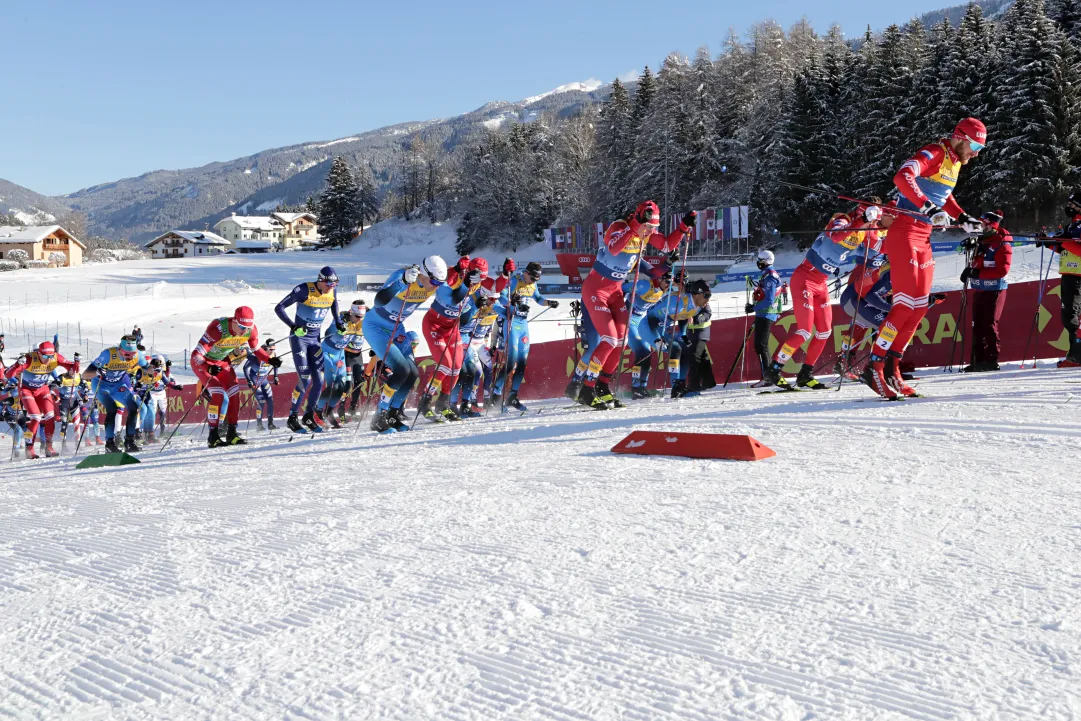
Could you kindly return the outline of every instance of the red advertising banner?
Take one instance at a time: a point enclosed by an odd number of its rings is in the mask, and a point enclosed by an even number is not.
[[[580,284],[589,273],[596,258],[596,254],[569,252],[571,253],[557,253],[556,257],[561,273],[567,276],[570,284]],[[643,256],[646,262],[655,267],[665,262],[664,258],[653,256]]]
[[[1001,349],[1000,362],[1021,360],[1035,318],[1036,328],[1027,358],[1052,358],[1064,355],[1069,346],[1067,335],[1060,322],[1059,281],[1049,281],[1037,315],[1038,280],[1010,285],[1000,327]],[[920,367],[944,366],[952,362],[964,365],[969,362],[970,343],[954,340],[960,309],[961,292],[947,293],[946,301],[932,308],[922,323],[904,359]],[[581,349],[570,340],[533,344],[526,375],[520,394],[524,400],[557,397],[561,395],[576,364]],[[753,317],[717,320],[712,325],[709,347],[715,376],[723,383]],[[849,327],[850,318],[834,304],[833,311],[834,325],[832,342],[828,344],[819,363],[829,374]],[[282,373],[279,386],[274,386],[275,416],[288,416],[290,397],[296,381],[296,373]],[[170,392],[168,421],[175,423],[195,399],[199,390],[193,384],[180,393]],[[744,352],[745,362],[733,372],[732,381],[758,380],[761,376],[752,344],[749,340]],[[790,310],[774,324],[770,345],[771,354],[783,340],[795,319]],[[252,392],[245,387],[238,396],[242,406],[241,419],[254,417],[255,402],[248,400]],[[418,361],[421,372],[419,387],[426,387],[435,364],[429,357]],[[665,359],[655,354],[655,367],[651,375],[651,386],[659,387],[664,383],[663,374],[656,370]],[[205,401],[199,401],[186,422],[201,422],[205,417]],[[624,353],[623,370],[629,374],[631,354],[629,350]],[[800,362],[794,358],[785,369],[792,374],[798,371]],[[969,291],[969,309],[965,317],[971,324],[971,300],[976,291]],[[362,391],[365,396],[372,390],[370,381]]]

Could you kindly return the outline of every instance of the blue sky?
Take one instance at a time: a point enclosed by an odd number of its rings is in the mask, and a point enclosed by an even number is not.
[[[43,193],[59,194],[157,169],[190,167],[236,158],[276,146],[341,137],[398,122],[456,115],[495,100],[516,100],[573,81],[595,78],[607,81],[648,64],[655,68],[670,50],[690,55],[702,44],[717,52],[729,26],[743,32],[754,22],[771,17],[787,27],[805,14],[820,33],[837,21],[853,36],[870,24],[875,30],[958,0],[916,0],[903,4],[848,0],[733,2],[698,0],[582,2],[555,0],[544,2],[408,2],[233,0],[166,2],[118,0],[4,0],[0,29],[9,72],[4,80],[5,109],[0,114],[0,177]]]

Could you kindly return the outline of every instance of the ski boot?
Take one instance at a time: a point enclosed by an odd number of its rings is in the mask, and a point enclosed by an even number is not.
[[[595,393],[596,397],[600,398],[607,404],[610,409],[619,409],[624,407],[624,404],[612,394],[608,384],[608,379],[602,378],[596,382]]]
[[[47,439],[45,443],[44,452],[45,457],[49,458],[54,457],[58,457],[59,453],[54,449],[51,439]]]
[[[296,412],[289,415],[287,422],[287,427],[295,433],[305,434],[309,431],[302,426]]]
[[[134,436],[134,442],[141,443],[143,439],[143,433],[141,429],[136,429]]]
[[[682,397],[686,390],[686,384],[684,380],[678,380],[673,383],[671,391],[671,398],[675,399]]]
[[[450,421],[460,421],[461,419],[453,408],[448,406],[448,396],[444,395],[440,395],[437,399],[433,409],[437,416],[443,420]]]
[[[651,397],[650,391],[644,387],[638,386],[634,386],[631,390],[631,399],[638,400],[647,399]]]
[[[34,444],[27,444],[25,447],[24,459],[28,460],[32,460],[40,458],[35,451]]]
[[[377,409],[376,413],[374,413],[370,424],[370,429],[379,433],[390,433],[396,430],[391,424],[388,417],[389,411]]]
[[[155,431],[148,431],[146,437],[146,444],[154,443],[158,440],[154,432]]]
[[[261,418],[258,417],[256,427],[257,432],[265,432],[266,428],[263,423]]]
[[[564,392],[565,397],[573,401],[577,401],[580,393],[583,387],[583,380],[576,380],[572,379],[568,384]]]
[[[104,442],[100,436],[96,436],[94,437],[95,445],[99,446],[103,445]]]
[[[803,364],[797,376],[796,385],[801,388],[806,388],[814,390],[824,390],[829,387],[815,379],[813,375],[813,367],[808,364]]]
[[[428,394],[421,396],[418,405],[418,412],[420,416],[433,423],[442,423],[443,419],[435,409],[433,409],[432,404],[434,397]]]
[[[1081,363],[1068,354],[1065,358],[1057,362],[1056,367],[1059,368],[1072,368],[1081,367]]]
[[[885,359],[873,353],[861,376],[861,381],[867,385],[879,395],[887,400],[898,400],[902,397],[898,395],[887,381],[885,374]]]
[[[506,405],[514,408],[522,412],[527,412],[527,407],[522,404],[519,400],[517,393],[512,391],[507,400]]]
[[[884,367],[884,375],[891,387],[900,395],[906,397],[919,397],[919,393],[905,382],[899,369],[901,354],[891,350],[887,352],[887,355]]]
[[[226,444],[226,441],[221,438],[217,427],[213,427],[209,431],[207,444],[208,448],[215,448]]]
[[[768,384],[782,390],[789,390],[792,388],[786,379],[781,376],[782,366],[775,361],[765,370],[763,380],[768,382]]]
[[[280,428],[274,424],[273,419],[269,418],[268,417],[266,427],[268,432]]]
[[[345,410],[344,405],[337,413],[339,425],[343,425],[347,423],[351,420],[351,416],[347,416],[346,410]]]
[[[226,424],[226,436],[225,443],[228,445],[241,445],[246,444],[246,440],[238,435],[236,424]]]
[[[124,452],[129,453],[135,453],[140,451],[143,449],[137,444],[136,437],[128,435],[126,434],[124,444]]]
[[[398,432],[409,431],[410,427],[405,416],[404,408],[393,408],[388,411],[388,420],[393,428]]]
[[[309,411],[304,414],[302,421],[303,425],[313,433],[320,433],[324,431],[323,426],[316,420],[313,411]]]
[[[117,446],[115,437],[106,439],[105,444],[105,448],[106,452],[113,453],[121,453],[120,448]]]
[[[480,417],[481,413],[475,409],[469,400],[463,400],[460,404],[458,411],[459,418],[473,418]]]
[[[332,429],[341,429],[342,425],[337,415],[334,411],[334,409],[328,409],[324,412],[316,412],[316,417],[321,420],[325,425],[328,421]]]

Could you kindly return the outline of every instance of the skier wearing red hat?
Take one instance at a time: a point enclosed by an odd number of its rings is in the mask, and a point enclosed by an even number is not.
[[[500,275],[487,277],[482,283],[483,288],[491,294],[499,295],[507,286],[512,275],[516,269],[516,263],[512,258],[508,257],[504,260]]]
[[[886,238],[885,251],[889,259],[893,288],[892,308],[883,323],[862,379],[881,396],[890,400],[918,394],[902,378],[898,362],[927,311],[934,270],[930,238],[933,229],[958,223],[969,233],[982,232],[983,222],[964,212],[952,195],[962,168],[982,151],[987,141],[987,132],[984,124],[976,118],[965,118],[957,124],[951,136],[925,146],[901,166],[892,180],[900,193],[897,216]]]
[[[61,368],[76,374],[80,371],[77,353],[74,361],[67,361],[56,352],[52,342],[46,341],[41,343],[35,351],[22,359],[6,371],[7,377],[19,380],[19,400],[28,420],[25,427],[26,459],[38,458],[34,451],[34,444],[38,434],[39,425],[43,425],[45,432],[44,454],[49,457],[58,455],[52,446],[56,420],[54,400],[51,393],[50,383],[60,379]]]
[[[266,349],[259,347],[258,336],[253,309],[245,305],[236,309],[232,317],[219,318],[211,322],[191,354],[191,368],[209,395],[207,410],[207,422],[209,429],[208,446],[212,448],[222,445],[235,445],[246,443],[237,433],[236,426],[239,418],[240,402],[237,398],[240,388],[231,360],[233,356],[246,357],[250,355],[276,368],[281,366],[280,358],[270,355]],[[226,404],[226,438],[221,438],[219,434],[220,410]]]
[[[462,367],[464,354],[459,328],[462,314],[471,308],[473,293],[481,288],[481,282],[487,277],[488,265],[485,259],[477,258],[469,261],[453,283],[445,283],[437,289],[432,305],[422,320],[422,329],[432,358],[437,364],[435,373],[420,401],[419,412],[433,422],[461,420],[454,409],[447,406],[451,391],[456,383]]]
[[[660,213],[656,203],[650,200],[640,203],[635,212],[626,218],[614,221],[607,229],[590,273],[582,285],[582,307],[586,311],[599,339],[591,358],[579,399],[583,400],[581,394],[586,393],[589,406],[597,402],[606,409],[613,400],[608,384],[618,366],[621,352],[614,352],[623,343],[628,329],[629,313],[622,287],[623,283],[634,278],[634,270],[642,260],[642,254],[647,244],[665,253],[675,251],[684,235],[695,226],[696,214],[693,210],[684,216],[676,229],[667,235],[659,233]],[[651,268],[647,263],[643,270],[649,274]]]

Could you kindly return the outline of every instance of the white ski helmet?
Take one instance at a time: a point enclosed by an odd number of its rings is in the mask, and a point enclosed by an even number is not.
[[[768,266],[772,266],[775,261],[775,257],[772,251],[765,249],[761,249],[756,256],[756,262],[759,267]]]
[[[448,267],[445,261],[439,255],[432,255],[425,258],[422,262],[422,268],[425,274],[431,279],[441,283],[446,281],[448,271]]]

